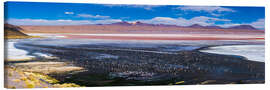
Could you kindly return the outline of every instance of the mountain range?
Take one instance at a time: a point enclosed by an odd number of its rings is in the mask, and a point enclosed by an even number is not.
[[[121,21],[123,22],[119,22],[110,24],[107,25],[115,25],[130,26],[153,26],[168,27],[174,27],[189,28],[194,28],[209,29],[242,29],[253,30],[257,30],[257,29],[250,25],[239,25],[233,26],[226,28],[225,28],[218,26],[203,26],[198,24],[194,24],[189,26],[180,26],[174,25],[158,24],[151,24],[139,22],[139,21],[131,23],[125,21]],[[101,25],[106,25],[104,24],[98,24]]]
[[[195,24],[188,26],[166,25],[168,24],[152,24],[140,22],[131,22],[121,21],[123,22],[119,22],[108,24],[94,24],[74,25],[19,25],[21,26],[18,26],[22,28],[24,33],[81,33],[102,34],[188,34],[192,33],[209,34],[260,34],[264,34],[264,30],[261,30],[257,29],[250,25],[238,25],[226,28],[218,26],[204,26],[199,24]]]

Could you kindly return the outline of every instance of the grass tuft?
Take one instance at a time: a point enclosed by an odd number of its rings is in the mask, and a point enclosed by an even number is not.
[[[52,86],[56,88],[60,88],[73,87],[82,87],[78,85],[73,83],[65,83],[63,84],[55,84]]]

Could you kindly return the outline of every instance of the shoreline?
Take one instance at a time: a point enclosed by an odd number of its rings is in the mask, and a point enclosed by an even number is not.
[[[79,71],[83,70],[83,68],[74,66],[73,65],[69,65],[70,62],[59,62],[52,60],[54,59],[58,59],[58,58],[50,56],[43,54],[39,54],[47,61],[39,60],[38,60],[37,56],[31,56],[27,55],[27,51],[14,47],[15,41],[9,42],[11,41],[5,41],[5,42],[8,47],[5,48],[5,58],[4,63],[5,61],[5,88],[55,88],[76,87],[84,87],[73,83],[67,83],[69,82],[63,83],[59,83],[59,81],[54,78],[51,77],[50,74],[55,73],[67,73],[75,71]],[[8,56],[6,55],[8,51],[6,51],[7,50],[13,50],[8,52],[16,52],[14,56]],[[16,59],[8,58],[9,57],[16,57]],[[14,84],[14,83],[18,83],[19,84]],[[13,39],[8,39],[11,40]],[[8,45],[11,44],[13,45]],[[39,69],[42,68],[44,69]]]
[[[92,39],[111,40],[156,40],[154,41],[159,40],[265,40],[264,36],[260,35],[244,35],[239,37],[239,36],[231,34],[231,35],[210,34],[190,34],[186,33],[182,34],[92,34],[74,33],[75,34],[69,33],[53,33],[55,34],[49,33],[27,33],[30,35],[40,36],[47,37],[63,38],[70,39]]]

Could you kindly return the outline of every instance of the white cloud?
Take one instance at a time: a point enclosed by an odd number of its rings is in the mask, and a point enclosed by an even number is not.
[[[213,16],[217,16],[215,17],[222,16],[222,14],[212,13],[210,14]]]
[[[16,25],[76,25],[91,24],[109,24],[114,23],[122,21],[118,19],[114,19],[98,20],[60,20],[62,19],[58,20],[54,20],[38,19],[9,19],[5,21],[5,22]]]
[[[265,19],[258,19],[258,20],[249,24],[250,25],[251,25],[256,28],[263,29],[265,28]]]
[[[142,8],[146,10],[151,10],[156,7],[161,7],[157,5],[133,5],[130,7],[137,8]]]
[[[238,23],[228,23],[229,24],[216,25],[224,28],[232,27],[233,26],[242,25]]]
[[[209,17],[201,16],[197,16],[199,17],[195,17],[190,19],[180,18],[182,17],[178,18],[162,17],[157,17],[147,20],[137,20],[145,23],[156,24],[163,24],[174,25],[185,26],[189,26],[195,24],[199,24],[205,26],[213,25],[216,23],[214,22],[221,21],[227,22],[232,20],[224,19],[222,19]]]
[[[226,14],[222,12],[237,12],[235,10],[228,8],[221,7],[217,6],[187,6],[183,7],[178,7],[174,9],[178,9],[186,11],[191,11],[202,12],[206,12],[213,16],[218,17],[223,15]]]
[[[74,14],[74,12],[63,12],[66,14]]]
[[[147,10],[153,10],[153,8],[158,7],[160,7],[160,5],[133,5],[119,4],[108,4],[103,6],[112,7],[122,7],[135,8],[141,8]]]
[[[55,20],[37,19],[9,19],[5,22],[16,25],[73,25],[90,24],[109,24],[123,21],[119,19],[114,19],[90,20]],[[225,19],[214,18],[210,17],[200,16],[199,17],[195,17],[190,19],[181,18],[160,17],[156,17],[151,19],[143,20],[137,20],[135,21],[140,21],[144,23],[157,24],[166,24],[171,25],[188,26],[194,24],[199,24],[204,26],[213,25],[214,25],[216,21],[224,21],[226,22],[231,20]]]
[[[156,17],[151,19],[143,20],[136,20],[144,23],[155,24],[163,24],[172,25],[185,26],[189,26],[195,24],[199,24],[203,26],[208,26],[215,25],[223,27],[229,27],[239,25],[250,25],[256,28],[260,29],[264,29],[265,25],[265,19],[259,19],[256,21],[249,23],[230,23],[231,20],[225,19],[215,18],[211,17],[199,16],[200,17],[195,17],[190,19],[180,18],[161,17]],[[95,20],[61,20],[63,19],[55,20],[37,19],[9,19],[4,22],[16,25],[74,25],[93,24],[109,24],[119,22],[123,21],[122,20],[118,19],[113,19]],[[214,23],[218,21],[221,21],[226,23],[228,24],[221,24],[223,25],[218,24],[218,25]],[[130,22],[134,22],[136,21],[132,21]]]
[[[236,11],[229,8],[227,8],[216,6],[186,6],[184,7],[179,7],[175,9],[179,9],[184,10],[199,11],[203,11],[211,13],[214,12],[234,12]]]
[[[106,19],[111,17],[109,16],[104,16],[98,15],[84,14],[79,14],[76,16],[80,17],[89,18],[102,19]]]
[[[118,19],[108,19],[104,20],[98,20],[92,21],[94,25],[95,24],[110,24],[118,22],[122,22],[122,20]]]

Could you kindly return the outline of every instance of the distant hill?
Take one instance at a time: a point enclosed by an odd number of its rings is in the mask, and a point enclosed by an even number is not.
[[[185,26],[188,28],[196,28],[209,29],[226,29],[219,26],[203,26],[198,24],[194,24],[190,26]]]
[[[249,25],[240,25],[227,28],[222,27],[218,26],[203,26],[199,24],[195,24],[188,26],[182,26],[163,24],[152,24],[140,22],[139,21],[135,22],[131,22],[121,21],[123,22],[119,22],[110,24],[95,24],[75,25],[60,25],[44,26],[22,25],[20,26],[23,30],[24,33],[81,33],[102,34],[184,34],[184,33],[188,34],[192,33],[207,34],[242,34],[246,33],[253,34],[264,34],[264,30],[258,30],[255,28]]]
[[[198,24],[194,24],[190,26],[186,26],[189,28],[197,28],[210,29],[239,29],[252,30],[257,30],[257,29],[250,25],[240,25],[232,26],[227,28],[223,28],[219,26],[202,26]]]
[[[212,29],[224,29],[224,28],[217,26],[205,26],[205,28]]]
[[[179,27],[184,28],[182,27],[187,28],[193,28],[197,29],[195,28],[200,29],[198,28],[203,29],[240,29],[253,30],[257,30],[257,29],[250,25],[239,25],[226,28],[225,28],[218,26],[203,26],[198,24],[194,24],[189,26],[180,26],[174,25],[158,24],[150,24],[139,22],[140,21],[130,23],[125,21],[121,22],[120,22],[109,24],[110,25],[114,25],[129,26],[152,26],[167,27]]]
[[[239,25],[226,28],[223,28],[219,26],[203,26],[198,24],[194,24],[189,26],[178,26],[174,25],[158,24],[150,24],[139,22],[139,21],[132,23],[127,22],[123,21],[124,22],[120,22],[109,24],[110,25],[117,25],[130,26],[134,25],[139,26],[156,26],[171,27],[179,27],[183,28],[181,27],[191,28],[195,28],[210,29],[242,29],[253,30],[257,30],[257,29],[250,25]]]
[[[253,30],[257,30],[257,29],[250,25],[237,25],[239,26],[234,26],[227,28],[230,29],[244,29]]]
[[[113,23],[110,25],[127,25],[128,26],[133,24],[123,21],[121,22]]]
[[[140,21],[130,23],[125,21],[121,21],[123,22],[119,22],[110,24],[108,25],[118,25],[131,26],[171,26],[171,25],[157,24],[150,24],[139,22]]]
[[[194,24],[190,26],[186,26],[189,28],[205,28],[205,27],[198,24]]]
[[[259,30],[250,25],[239,25],[233,26],[226,28],[225,28],[218,26],[203,26],[198,24],[194,24],[189,26],[179,26],[175,25],[159,24],[151,24],[139,22],[140,21],[135,22],[131,22],[121,21],[123,22],[118,22],[110,24],[96,24],[99,25],[112,25],[127,26],[148,26],[163,27],[174,27],[183,28],[187,28],[202,29],[235,29],[250,30]]]
[[[28,38],[31,36],[28,36],[28,35],[21,32],[22,28],[19,27],[14,25],[8,24],[4,24],[4,37],[6,38],[10,38],[8,39],[15,38],[13,39],[18,38]]]

